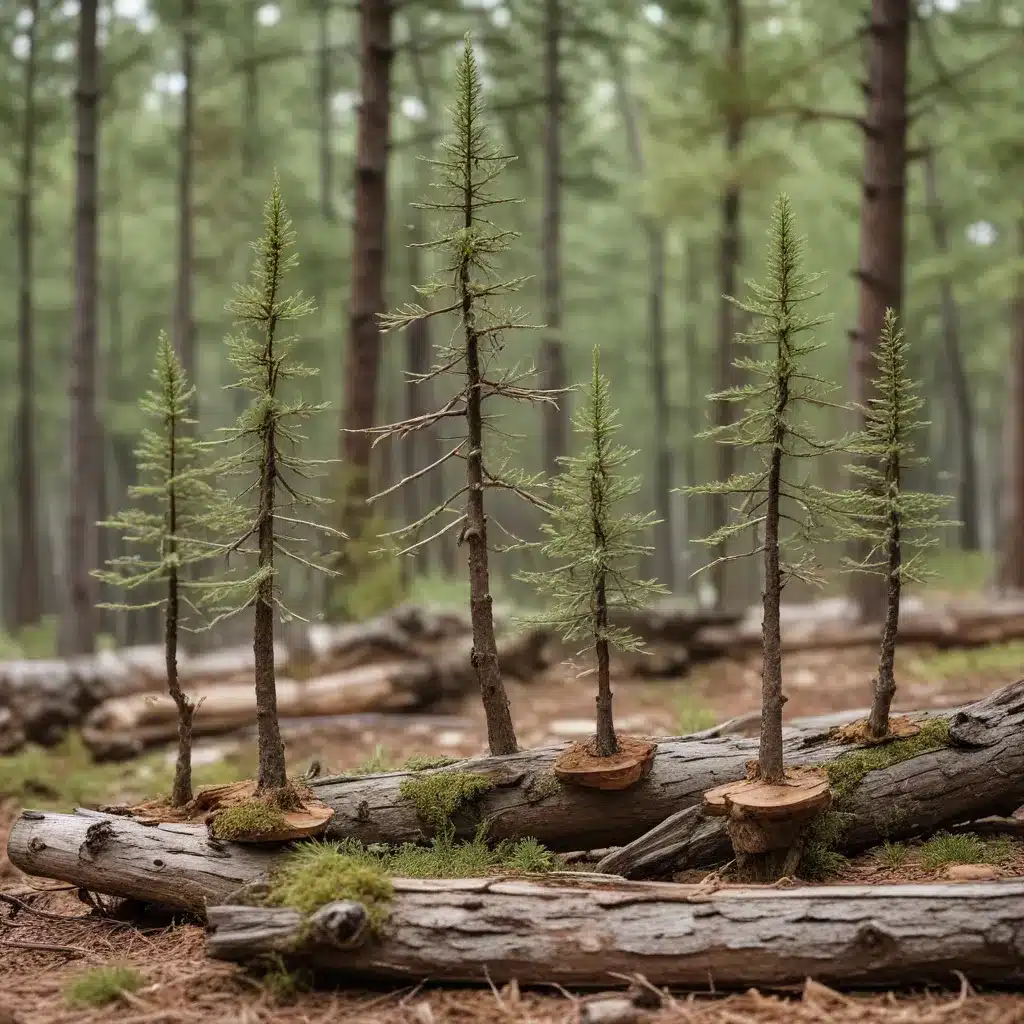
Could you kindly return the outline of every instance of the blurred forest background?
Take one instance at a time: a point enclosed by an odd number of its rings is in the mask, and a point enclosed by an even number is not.
[[[728,383],[739,313],[721,299],[761,272],[769,208],[780,189],[791,194],[811,270],[824,272],[821,373],[843,384],[841,402],[863,397],[885,305],[899,309],[927,399],[926,466],[915,470],[911,486],[953,494],[960,527],[945,532],[940,560],[950,586],[1024,586],[1024,5],[1018,0],[669,0],[647,4],[623,0],[279,0],[4,0],[0,5],[0,205],[13,240],[0,251],[0,654],[83,653],[100,643],[156,640],[159,620],[93,610],[104,595],[89,574],[119,543],[93,523],[125,504],[159,330],[166,328],[199,390],[200,433],[210,437],[239,412],[224,344],[233,283],[246,280],[262,207],[277,168],[302,257],[291,283],[316,299],[318,313],[299,322],[298,358],[321,369],[303,395],[332,405],[314,424],[307,456],[344,460],[318,483],[334,497],[367,466],[371,488],[382,489],[441,452],[438,436],[368,450],[363,437],[342,432],[423,412],[431,399],[403,376],[429,366],[431,348],[451,326],[432,319],[429,331],[379,334],[374,314],[416,298],[411,286],[435,272],[422,242],[436,226],[409,204],[427,195],[431,156],[446,128],[455,65],[465,31],[472,31],[495,141],[516,157],[500,188],[525,202],[504,208],[502,224],[522,234],[500,269],[503,276],[531,275],[518,300],[541,330],[506,337],[505,364],[536,362],[542,386],[557,387],[585,378],[596,343],[644,483],[639,502],[661,516],[648,569],[680,596],[707,604],[743,606],[758,599],[758,566],[739,562],[713,577],[689,579],[707,553],[690,539],[706,534],[728,510],[674,490],[728,473],[731,451],[694,436],[723,413],[703,396]],[[440,600],[465,594],[464,555],[450,538],[409,559],[352,557],[336,593],[290,569],[281,580],[293,607],[312,618],[370,615],[408,596]],[[505,408],[499,425],[526,471],[548,470],[570,447],[571,396],[557,411]],[[456,487],[458,463],[375,506],[366,534],[417,518]],[[493,589],[498,600],[529,601],[510,576],[531,561],[522,551],[493,559]],[[534,510],[494,494],[489,509],[512,533],[536,535]],[[853,414],[833,410],[819,426],[834,435],[854,425]],[[843,484],[841,459],[814,466],[823,484]]]

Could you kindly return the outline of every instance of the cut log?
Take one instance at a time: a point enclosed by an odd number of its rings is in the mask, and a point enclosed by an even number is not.
[[[974,980],[1016,985],[1024,980],[1024,882],[940,885],[858,886],[782,890],[767,888],[723,889],[709,896],[690,886],[616,881],[570,884],[531,879],[430,880],[397,880],[383,934],[352,948],[355,913],[350,904],[332,904],[316,912],[308,923],[295,911],[283,908],[212,906],[207,910],[209,955],[244,962],[275,951],[292,961],[338,972],[344,979],[417,981],[425,977],[449,982],[543,984],[606,988],[624,975],[641,974],[653,985],[730,988],[801,984],[808,976],[833,985],[958,984],[957,971]]]
[[[471,636],[447,644],[447,649],[429,658],[421,655],[378,663],[362,664],[325,676],[298,681],[285,678],[277,681],[277,708],[280,719],[364,713],[369,711],[402,712],[432,707],[447,698],[461,695],[477,683],[470,660]],[[88,713],[82,728],[83,739],[98,761],[134,757],[149,747],[169,742],[177,736],[177,708],[167,694],[140,693],[105,702]],[[193,721],[193,736],[222,735],[255,723],[255,693],[251,681],[196,687],[190,696],[201,702]],[[499,654],[509,675],[522,672],[527,679],[544,667],[544,634],[535,630],[499,637]],[[358,649],[366,655],[365,643]]]

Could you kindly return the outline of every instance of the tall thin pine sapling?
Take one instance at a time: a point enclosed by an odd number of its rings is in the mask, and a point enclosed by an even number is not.
[[[439,315],[455,315],[462,328],[441,351],[439,360],[427,374],[412,377],[413,384],[444,376],[462,376],[462,384],[441,408],[407,420],[374,428],[375,444],[388,437],[401,438],[444,421],[465,419],[465,433],[446,454],[369,500],[376,500],[458,458],[466,462],[466,482],[441,504],[416,521],[390,535],[409,542],[398,554],[409,554],[459,527],[459,543],[467,543],[473,640],[472,661],[479,680],[491,754],[510,754],[518,748],[498,658],[489,581],[488,518],[485,513],[484,490],[502,488],[543,507],[530,490],[536,479],[485,460],[485,401],[495,397],[534,402],[551,402],[560,393],[523,387],[533,370],[498,371],[491,365],[507,332],[528,328],[521,310],[496,308],[493,299],[516,291],[524,278],[502,279],[494,275],[494,258],[507,249],[517,233],[499,228],[487,218],[492,208],[519,201],[495,196],[490,186],[513,158],[503,154],[488,140],[478,70],[468,34],[456,74],[456,96],[453,108],[454,136],[443,143],[444,157],[432,161],[442,198],[416,206],[445,214],[452,220],[439,236],[422,245],[443,255],[445,280],[435,279],[416,291],[429,298],[448,290],[452,300],[432,310],[413,302],[379,318],[385,331]],[[421,531],[447,513],[453,517],[428,536],[420,537]],[[452,506],[465,495],[465,512]]]
[[[956,524],[939,518],[938,513],[952,502],[949,496],[903,490],[901,479],[904,469],[925,463],[928,459],[913,455],[912,435],[929,424],[916,418],[924,403],[917,390],[920,384],[909,377],[907,353],[908,344],[892,309],[887,309],[880,341],[874,353],[880,376],[872,382],[875,395],[863,411],[865,427],[849,446],[852,453],[862,458],[847,469],[864,481],[865,487],[841,494],[844,515],[840,532],[848,539],[861,542],[868,552],[862,560],[845,559],[847,569],[883,576],[886,587],[886,611],[867,727],[867,738],[877,740],[887,737],[890,727],[889,713],[896,689],[894,665],[902,583],[921,582],[930,574],[922,559],[924,551],[937,543],[935,528]]]
[[[581,454],[558,458],[564,471],[552,481],[549,518],[540,528],[549,539],[540,546],[540,554],[553,566],[547,570],[518,573],[517,578],[530,583],[551,602],[548,609],[528,620],[560,630],[566,640],[588,637],[592,642],[585,650],[595,651],[598,688],[596,703],[596,756],[607,757],[620,751],[613,720],[609,648],[633,652],[641,650],[644,642],[625,627],[610,625],[609,612],[616,608],[642,609],[652,595],[667,593],[666,588],[653,580],[634,578],[632,559],[649,555],[653,547],[635,543],[636,535],[658,523],[653,513],[639,514],[619,511],[617,507],[641,491],[641,478],[624,476],[620,471],[637,453],[613,441],[619,425],[617,411],[611,407],[610,382],[600,371],[598,347],[594,347],[592,380],[584,392],[584,404],[573,420],[573,429],[588,440]]]
[[[200,583],[186,578],[181,570],[210,558],[214,545],[204,540],[202,524],[215,493],[208,479],[214,469],[200,464],[199,442],[192,436],[189,409],[194,391],[165,333],[161,332],[158,342],[156,364],[152,374],[156,387],[141,398],[140,408],[156,425],[144,429],[136,453],[138,476],[142,482],[129,488],[128,494],[134,505],[99,525],[119,531],[128,547],[148,549],[152,554],[143,554],[135,550],[107,561],[107,570],[94,570],[92,574],[106,584],[128,590],[165,588],[164,595],[137,603],[106,604],[116,610],[138,610],[159,607],[164,608],[164,642],[168,692],[178,711],[178,748],[171,797],[171,806],[182,807],[192,799],[191,770],[191,732],[196,705],[183,693],[178,676],[178,643],[182,620],[182,604],[189,604],[184,592]]]
[[[328,576],[333,573],[314,553],[300,554],[294,548],[318,533],[339,538],[340,532],[301,516],[301,508],[317,508],[328,501],[300,490],[300,481],[316,474],[317,467],[337,460],[307,460],[295,454],[304,439],[294,425],[326,408],[328,403],[312,404],[297,397],[285,399],[281,394],[282,382],[316,375],[318,371],[295,361],[290,354],[294,337],[281,337],[279,325],[312,312],[312,301],[283,293],[283,276],[297,264],[297,255],[289,252],[295,239],[276,178],[264,211],[265,235],[251,245],[257,255],[253,284],[236,286],[236,297],[226,306],[236,317],[242,331],[228,338],[229,358],[241,375],[233,386],[251,393],[250,405],[215,444],[232,446],[235,450],[223,460],[221,473],[243,477],[245,485],[215,508],[207,520],[222,539],[220,551],[227,554],[239,552],[255,556],[256,568],[247,577],[210,584],[204,600],[218,611],[215,622],[251,606],[254,610],[254,645],[258,748],[257,796],[272,796],[283,809],[298,802],[287,781],[284,746],[277,716],[274,653],[274,620],[276,611],[289,618],[295,614],[283,605],[277,579],[276,555]]]
[[[811,290],[819,275],[807,275],[800,268],[804,240],[796,235],[789,198],[783,193],[774,203],[766,262],[768,274],[766,283],[748,283],[754,295],[747,303],[731,299],[739,308],[760,319],[760,325],[736,339],[740,344],[769,348],[767,358],[740,357],[733,364],[756,380],[710,396],[710,400],[740,403],[746,407],[736,422],[711,429],[699,435],[756,451],[762,466],[719,482],[688,488],[686,493],[735,495],[740,499],[736,518],[702,541],[714,547],[748,531],[757,539],[748,555],[764,554],[762,655],[763,659],[761,724],[758,767],[759,778],[771,784],[783,781],[782,716],[783,703],[780,616],[781,592],[788,578],[798,578],[815,584],[821,581],[812,549],[821,521],[834,513],[829,495],[807,484],[797,472],[807,459],[839,450],[845,442],[818,441],[801,417],[802,408],[833,405],[826,397],[836,386],[810,372],[806,360],[822,346],[804,336],[829,319],[802,313],[802,308],[821,293]]]

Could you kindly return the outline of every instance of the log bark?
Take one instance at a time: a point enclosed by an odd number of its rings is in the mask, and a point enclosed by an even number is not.
[[[727,988],[800,984],[809,976],[834,985],[955,984],[958,971],[977,981],[1016,983],[1024,980],[1024,881],[979,884],[728,889],[704,896],[695,887],[610,880],[605,883],[496,878],[471,880],[397,880],[384,934],[352,948],[358,913],[351,903],[330,904],[305,921],[295,910],[213,905],[208,910],[208,951],[212,957],[246,962],[271,951],[360,980],[422,979],[499,984],[515,979],[521,984],[555,983],[581,987],[607,987],[623,975],[641,973],[651,984]]]

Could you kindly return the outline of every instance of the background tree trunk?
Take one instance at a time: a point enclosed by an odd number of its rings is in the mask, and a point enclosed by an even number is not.
[[[977,550],[980,546],[978,499],[979,483],[975,450],[975,423],[974,408],[960,340],[960,312],[954,293],[951,275],[944,271],[940,281],[942,333],[954,415],[949,420],[954,429],[953,440],[958,451],[958,513],[961,521],[960,534],[961,547],[966,550]],[[923,161],[927,208],[936,250],[947,258],[950,253],[949,233],[944,210],[939,197],[934,149],[928,146]]]
[[[733,340],[737,329],[735,308],[723,296],[736,296],[737,275],[741,257],[741,189],[738,166],[745,125],[744,110],[733,105],[727,112],[724,143],[726,152],[728,181],[720,200],[720,231],[718,247],[718,285],[719,301],[716,333],[714,390],[723,391],[733,383]],[[726,0],[727,34],[726,64],[735,83],[744,82],[744,50],[745,20],[743,0]],[[735,603],[731,585],[733,573],[729,562],[721,562],[711,570],[717,608],[722,609]],[[717,458],[717,479],[728,480],[735,472],[735,451],[732,445],[718,443],[715,447]],[[711,495],[711,532],[727,524],[729,514],[727,495]],[[732,409],[729,402],[715,402],[715,425],[720,427],[732,422]],[[719,558],[728,553],[724,545],[715,550],[714,557]]]
[[[568,380],[562,325],[562,274],[561,257],[562,211],[561,197],[562,181],[562,90],[560,69],[561,19],[561,0],[545,0],[544,53],[544,75],[546,95],[544,130],[544,155],[542,253],[544,273],[544,321],[548,334],[542,342],[540,364],[544,388],[554,390],[565,389]],[[568,395],[556,404],[545,404],[543,408],[544,463],[546,471],[553,475],[559,472],[558,458],[567,454],[570,428],[568,405]]]
[[[36,460],[34,309],[33,304],[33,211],[36,134],[35,99],[39,27],[39,0],[30,0],[31,23],[27,31],[28,49],[25,58],[22,115],[22,149],[17,214],[18,280],[18,382],[16,424],[16,478],[18,521],[17,544],[17,577],[13,622],[16,628],[38,622],[42,614],[41,565],[38,513],[38,468]]]
[[[255,170],[259,131],[259,89],[258,68],[256,56],[256,14],[260,4],[247,0],[243,13],[243,39],[244,55],[243,60],[244,84],[242,120],[242,174],[247,180],[251,178]],[[185,0],[186,5],[194,10],[194,0]]]
[[[90,576],[98,551],[97,498],[100,475],[99,423],[96,413],[98,226],[99,71],[100,57],[97,42],[97,0],[81,0],[79,7],[77,69],[77,81],[74,99],[76,130],[74,228],[74,318],[71,349],[69,498],[66,543],[66,602],[62,617],[61,648],[66,655],[91,653],[95,646],[97,622],[95,581]]]
[[[363,432],[374,424],[382,341],[377,316],[384,308],[385,245],[387,222],[387,179],[393,20],[392,0],[360,0],[360,80],[361,100],[358,113],[353,208],[352,298],[349,314],[349,336],[345,350],[343,428],[342,439],[345,531],[352,537],[359,537],[365,517],[365,502],[370,486],[371,437]]]
[[[318,0],[317,9],[318,43],[317,86],[319,126],[319,148],[320,200],[322,215],[327,222],[332,223],[335,219],[333,200],[333,144],[331,92],[330,11],[330,0]]]
[[[872,380],[878,375],[874,354],[882,329],[887,307],[901,313],[903,302],[905,242],[906,155],[908,120],[907,91],[910,0],[872,0],[867,38],[867,109],[864,132],[864,163],[860,226],[860,254],[856,274],[859,284],[859,307],[857,327],[852,338],[852,390],[854,401],[866,407],[873,392]],[[882,619],[885,608],[885,579],[870,573],[853,573],[850,577],[850,594],[863,618]],[[852,545],[851,555],[859,562],[866,554],[861,545]]]
[[[182,116],[179,139],[178,222],[178,261],[174,316],[174,346],[190,384],[198,389],[191,402],[190,415],[198,419],[199,397],[197,373],[198,369],[193,303],[193,206],[195,95],[194,51],[197,37],[195,0],[182,0],[181,51],[181,66],[184,82],[182,97]]]
[[[1009,391],[1005,429],[1004,460],[1003,516],[998,579],[1001,587],[1010,590],[1024,590],[1024,270],[1017,274],[1015,295],[1010,305],[1011,357]],[[1017,224],[1019,252],[1024,259],[1024,217]]]

